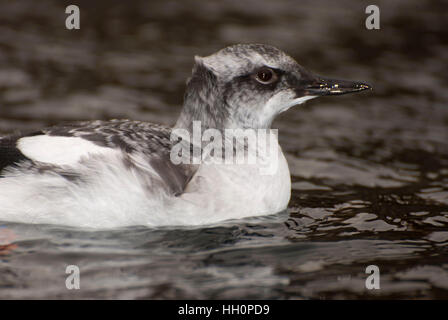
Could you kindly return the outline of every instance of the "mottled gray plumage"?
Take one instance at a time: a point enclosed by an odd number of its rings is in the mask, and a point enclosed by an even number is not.
[[[174,165],[170,160],[170,152],[172,144],[170,140],[171,128],[157,124],[147,122],[127,120],[118,120],[114,119],[109,121],[89,121],[66,124],[62,126],[57,126],[42,130],[45,134],[57,136],[70,136],[79,137],[90,141],[100,146],[120,149],[124,152],[130,154],[141,154],[145,156],[148,161],[148,163],[166,184],[160,187],[168,188],[171,193],[177,195],[181,193],[194,172],[194,167],[186,165]],[[125,157],[124,160],[128,166],[138,170],[138,168],[129,157]]]
[[[171,144],[170,140],[171,128],[157,124],[147,122],[128,120],[118,120],[114,119],[109,121],[89,121],[69,123],[44,129],[43,128],[42,132],[51,136],[69,136],[80,137],[93,142],[98,145],[113,148],[119,148],[126,152],[140,152],[148,154],[163,154],[170,151]]]
[[[261,44],[237,44],[223,49],[208,57],[195,57],[195,63],[192,76],[188,83],[184,101],[184,107],[175,127],[184,128],[189,128],[193,120],[200,121],[205,128],[209,127],[221,129],[226,128],[249,128],[254,129],[271,127],[272,119],[260,119],[261,108],[273,95],[282,90],[290,87],[297,78],[310,79],[318,79],[302,67],[292,58],[273,46]],[[268,86],[259,83],[253,80],[252,76],[261,68],[268,66],[275,69],[282,77],[278,83]]]
[[[147,158],[148,164],[152,166],[162,180],[166,182],[165,189],[174,194],[180,194],[193,174],[194,167],[183,165],[174,165],[169,159],[172,141],[170,141],[171,128],[156,124],[141,121],[123,120],[98,121],[100,120],[68,123],[43,129],[39,131],[24,135],[11,136],[0,139],[0,153],[4,161],[0,169],[0,175],[2,170],[14,164],[20,164],[21,168],[34,172],[44,172],[50,170],[59,174],[64,177],[74,181],[84,178],[68,168],[62,168],[44,163],[35,162],[23,156],[16,147],[16,141],[22,137],[39,135],[43,134],[51,136],[80,137],[103,147],[115,148],[120,149],[126,154],[142,154]],[[128,167],[134,167],[134,170],[140,170],[128,156],[123,158]],[[6,162],[6,155],[11,155]]]

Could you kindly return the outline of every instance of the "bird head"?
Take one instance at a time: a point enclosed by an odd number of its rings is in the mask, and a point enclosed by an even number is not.
[[[184,99],[184,109],[177,123],[176,127],[187,127],[193,121],[201,121],[204,127],[221,129],[228,128],[256,129],[261,128],[269,128],[276,116],[294,106],[317,97],[329,95],[338,95],[363,91],[371,88],[367,84],[355,81],[339,80],[322,77],[311,72],[300,65],[291,57],[273,46],[261,44],[238,44],[223,49],[207,57],[200,57],[196,56],[192,76],[187,83],[187,87]]]

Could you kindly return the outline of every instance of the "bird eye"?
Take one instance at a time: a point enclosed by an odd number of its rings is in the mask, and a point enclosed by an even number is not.
[[[272,69],[268,68],[261,68],[256,74],[255,79],[259,82],[263,84],[268,84],[272,83],[277,80],[277,77],[275,73]]]

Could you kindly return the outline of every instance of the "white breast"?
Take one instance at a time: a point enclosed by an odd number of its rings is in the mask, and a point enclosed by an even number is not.
[[[260,165],[240,164],[224,165],[220,164],[202,165],[198,170],[179,200],[175,201],[174,206],[184,206],[182,211],[191,210],[195,214],[186,214],[186,220],[181,223],[195,224],[214,223],[228,219],[236,219],[245,217],[277,213],[287,208],[291,192],[291,183],[288,165],[280,147],[277,148],[278,156],[274,170],[270,171]],[[181,219],[183,215],[178,213],[176,218]],[[188,203],[187,207],[184,202]]]

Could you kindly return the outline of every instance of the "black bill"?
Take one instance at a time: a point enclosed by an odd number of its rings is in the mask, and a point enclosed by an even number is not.
[[[357,92],[373,88],[369,85],[364,83],[354,81],[342,80],[331,79],[323,78],[319,77],[310,84],[305,87],[304,90],[307,95],[321,96],[328,95],[338,95]]]

